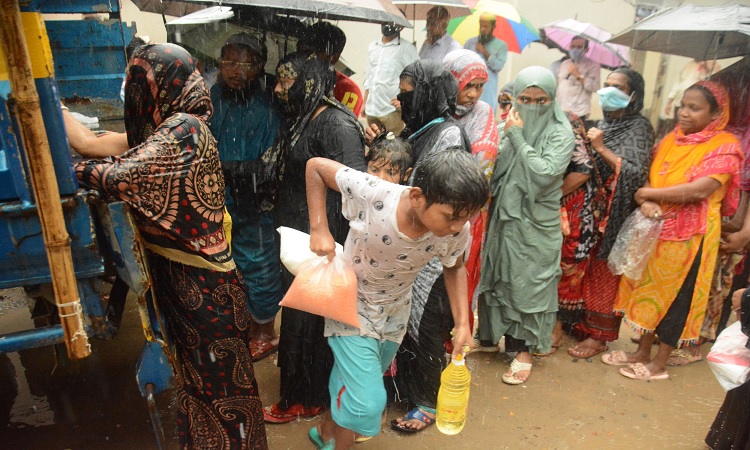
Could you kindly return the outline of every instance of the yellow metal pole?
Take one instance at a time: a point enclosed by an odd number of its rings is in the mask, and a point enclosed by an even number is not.
[[[24,33],[18,0],[0,0],[0,45],[6,57],[11,89],[16,102],[19,124],[31,174],[31,178],[41,224],[59,316],[62,324],[68,356],[72,359],[80,359],[90,355],[90,347],[84,325],[81,305],[73,266],[69,236],[66,228],[48,140],[41,112],[39,98],[33,78],[29,52]]]

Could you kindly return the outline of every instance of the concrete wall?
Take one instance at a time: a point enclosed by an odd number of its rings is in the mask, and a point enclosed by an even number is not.
[[[635,17],[635,0],[506,0],[514,5],[521,15],[538,27],[557,20],[569,18],[592,23],[615,34],[633,24]],[[353,79],[361,86],[364,81],[364,72],[366,64],[367,47],[370,42],[380,37],[380,26],[375,24],[341,21],[336,24],[346,33],[348,41],[342,57],[355,72]],[[500,85],[512,80],[521,69],[533,65],[548,67],[552,62],[561,57],[562,53],[555,49],[550,49],[539,43],[532,43],[520,54],[511,53],[505,67],[500,74]],[[139,35],[148,35],[154,42],[164,42],[167,38],[161,15],[140,12],[130,0],[122,0],[122,16],[125,21],[136,21]],[[641,70],[646,82],[645,113],[649,112],[652,106],[661,54],[646,52]],[[667,56],[667,69],[661,83],[664,87],[663,99],[679,76],[679,72],[689,59],[677,56]],[[416,21],[414,29],[405,29],[401,35],[404,40],[415,42],[418,50],[425,39],[425,21]],[[637,3],[661,6],[677,6],[685,2],[681,0],[645,0]],[[701,5],[725,5],[727,0],[691,0],[690,3]],[[594,94],[592,113],[594,119],[602,116]],[[721,61],[721,67],[726,67],[737,59]],[[601,80],[605,79],[609,71],[603,70]],[[750,0],[740,0],[739,3],[748,4]],[[657,107],[663,110],[663,100]]]

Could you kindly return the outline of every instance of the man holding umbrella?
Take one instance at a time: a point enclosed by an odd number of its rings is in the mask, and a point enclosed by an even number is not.
[[[590,112],[591,99],[592,93],[600,88],[600,64],[590,59],[586,55],[588,48],[588,39],[580,35],[572,38],[568,51],[571,58],[562,62],[557,74],[558,85],[557,94],[557,100],[563,109],[576,115],[584,121],[588,119]]]
[[[497,108],[498,84],[498,73],[503,68],[507,58],[507,44],[493,36],[493,31],[496,25],[496,15],[489,13],[483,13],[480,17],[479,21],[480,25],[479,36],[474,37],[467,40],[464,46],[465,49],[471,50],[480,55],[484,60],[488,69],[488,80],[484,86],[483,92],[480,98],[491,106],[493,111]]]

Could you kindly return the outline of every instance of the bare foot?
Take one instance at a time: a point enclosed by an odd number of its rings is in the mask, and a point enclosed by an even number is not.
[[[397,426],[403,429],[408,429],[416,431],[419,431],[423,429],[434,422],[435,418],[435,414],[426,411],[420,408],[416,408],[418,412],[411,411],[402,417],[395,419]],[[414,418],[406,419],[410,416]]]
[[[608,347],[605,342],[601,342],[590,337],[579,343],[574,347],[568,349],[568,353],[575,358],[583,359],[587,359],[604,352],[608,350]]]

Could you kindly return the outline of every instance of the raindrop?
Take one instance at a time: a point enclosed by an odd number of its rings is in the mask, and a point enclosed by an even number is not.
[[[209,356],[212,363],[214,363],[216,362],[216,358],[214,353],[211,351],[210,353],[209,351]]]

